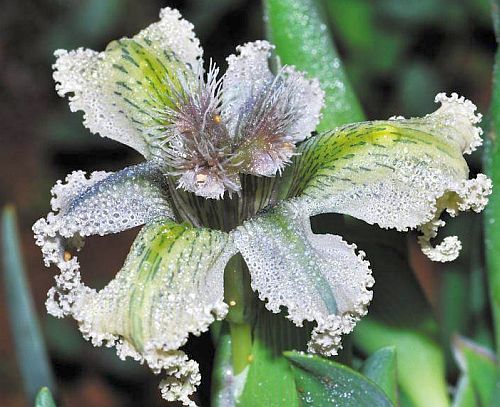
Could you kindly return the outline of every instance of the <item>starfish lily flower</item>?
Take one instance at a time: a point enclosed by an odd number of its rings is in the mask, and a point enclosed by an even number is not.
[[[289,66],[279,67],[275,75],[268,66],[273,47],[263,40],[245,44],[227,59],[229,69],[221,79],[213,62],[204,71],[201,48],[190,24],[175,9],[162,9],[159,20],[133,37],[114,41],[101,53],[86,49],[55,51],[54,77],[59,96],[68,95],[71,111],[84,111],[84,124],[89,130],[132,147],[144,156],[145,162],[114,173],[75,171],[52,188],[51,212],[32,227],[47,266],[54,264],[61,270],[47,300],[47,310],[56,317],[73,316],[85,337],[95,345],[115,346],[120,357],[132,357],[167,375],[161,385],[163,398],[193,405],[189,397],[200,382],[199,366],[180,350],[190,334],[199,335],[215,320],[225,318],[229,307],[224,301],[224,268],[231,257],[240,252],[249,270],[252,288],[271,312],[283,312],[299,327],[306,321],[316,322],[307,349],[325,355],[334,355],[341,344],[341,335],[351,332],[356,322],[366,314],[374,281],[364,254],[335,234],[313,234],[309,217],[324,213],[346,214],[382,227],[400,230],[419,229],[422,251],[435,261],[453,261],[461,248],[457,237],[448,237],[435,247],[430,243],[444,223],[439,217],[445,211],[454,216],[464,210],[482,211],[492,184],[482,173],[472,180],[464,156],[481,144],[480,116],[471,102],[455,95],[438,94],[439,109],[423,118],[402,118],[351,124],[319,134],[313,132],[320,119],[324,95],[319,82]],[[98,291],[86,286],[81,279],[78,258],[72,254],[82,248],[85,237],[115,233],[144,224],[122,268],[106,287]]]

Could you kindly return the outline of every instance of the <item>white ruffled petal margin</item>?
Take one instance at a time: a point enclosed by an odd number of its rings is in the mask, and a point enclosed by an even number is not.
[[[147,158],[151,158],[152,152],[150,147],[151,139],[162,136],[161,109],[168,101],[165,97],[167,88],[172,85],[172,77],[183,67],[197,73],[201,68],[202,49],[194,34],[192,24],[182,19],[180,13],[176,10],[166,8],[160,11],[160,21],[151,25],[132,38],[134,45],[133,49],[126,44],[128,39],[117,41],[105,51],[99,53],[92,50],[80,48],[72,51],[60,50],[55,51],[54,77],[58,94],[63,97],[70,93],[69,102],[71,111],[84,111],[84,125],[93,132],[120,142],[135,149]]]
[[[166,378],[161,382],[162,396],[169,401],[182,401],[184,405],[195,405],[189,398],[200,382],[198,364],[188,359],[186,355],[178,349],[186,343],[189,334],[198,335],[205,331],[215,319],[223,319],[227,313],[228,307],[223,301],[223,276],[226,263],[235,252],[228,235],[222,232],[205,229],[198,229],[168,221],[147,224],[138,236],[122,269],[104,289],[98,292],[83,286],[71,289],[75,298],[71,308],[71,315],[78,321],[84,336],[98,346],[104,343],[108,346],[116,345],[120,358],[130,357],[148,364],[155,373],[165,372]]]
[[[274,76],[269,68],[268,60],[274,47],[266,41],[255,41],[236,47],[238,55],[231,55],[227,58],[228,68],[224,76],[223,85],[223,100],[221,110],[221,114],[228,128],[230,134],[235,134],[238,126],[246,117],[250,112],[251,107],[255,104],[259,95],[272,83]]]
[[[443,227],[446,223],[439,218],[444,211],[448,212],[452,217],[457,216],[460,211],[466,211],[471,210],[477,213],[481,212],[485,207],[488,201],[488,197],[492,191],[492,183],[490,179],[483,174],[478,174],[477,178],[468,180],[464,180],[449,192],[445,193],[441,198],[437,199],[432,220],[424,224],[418,228],[422,235],[418,237],[423,253],[427,255],[431,260],[439,262],[446,262],[455,260],[458,256],[462,247],[460,240],[455,236],[444,237],[443,241],[434,247],[431,245],[431,240],[437,236],[438,228]]]
[[[304,73],[296,71],[294,67],[288,65],[279,71],[277,79],[269,67],[269,62],[274,46],[266,41],[254,41],[237,47],[238,55],[231,55],[227,58],[228,66],[223,83],[223,101],[221,111],[231,134],[237,134],[238,128],[242,126],[251,113],[252,108],[265,92],[270,90],[277,84],[276,80],[283,81],[283,93],[287,95],[290,108],[297,112],[295,121],[287,132],[291,142],[297,142],[305,139],[314,131],[321,117],[320,113],[323,106],[324,94],[317,79],[307,79]]]
[[[152,24],[137,34],[137,38],[146,38],[152,41],[156,41],[165,50],[172,51],[181,62],[188,64],[194,72],[198,72],[203,61],[202,60],[203,51],[199,41],[194,32],[194,25],[183,18],[178,10],[167,7],[160,10],[160,21]]]
[[[321,88],[320,83],[316,78],[312,79],[307,78],[303,72],[297,72],[293,66],[286,66],[282,69],[282,73],[285,82],[285,86],[290,89],[291,102],[298,113],[296,121],[291,127],[290,134],[294,142],[302,141],[308,137],[315,130],[321,119],[321,111],[324,105],[324,92]]]
[[[372,297],[372,292],[368,290],[374,283],[368,262],[364,260],[364,252],[356,253],[356,246],[347,244],[340,236],[312,234],[309,218],[295,202],[290,201],[275,208],[269,212],[244,223],[233,232],[235,244],[243,256],[250,271],[252,288],[257,291],[260,299],[266,302],[266,308],[275,313],[281,312],[281,307],[286,307],[288,312],[287,317],[298,326],[302,326],[304,320],[316,322],[308,347],[309,351],[326,355],[335,355],[341,346],[341,335],[352,331],[356,323],[367,311],[367,307]]]
[[[346,214],[385,228],[394,228],[398,230],[418,229],[423,233],[419,240],[425,254],[434,261],[450,261],[458,256],[461,246],[457,237],[448,237],[434,248],[430,242],[437,234],[437,229],[445,224],[439,217],[446,210],[452,217],[464,210],[483,211],[492,187],[491,181],[481,173],[474,179],[469,179],[469,170],[463,154],[471,151],[480,144],[480,129],[476,126],[480,118],[471,102],[454,94],[449,98],[441,94],[435,99],[443,104],[437,111],[422,118],[406,119],[402,118],[349,125],[335,131],[319,135],[301,145],[294,182],[303,183],[299,194],[303,210],[310,215],[330,212]],[[321,166],[316,165],[321,159]]]
[[[49,291],[46,305],[49,313],[57,317],[71,316],[77,320],[85,338],[91,340],[94,345],[116,345],[118,355],[122,358],[129,356],[146,363],[157,373],[164,371],[168,377],[161,382],[162,394],[167,400],[179,400],[188,405],[194,405],[188,397],[200,382],[198,365],[177,349],[187,341],[188,333],[199,334],[215,319],[224,317],[228,307],[223,303],[223,270],[228,259],[234,253],[228,236],[221,232],[192,229],[166,220],[154,222],[145,227],[136,241],[126,263],[115,279],[99,292],[84,285],[81,279],[79,261],[72,253],[82,248],[84,235],[113,233],[151,221],[173,217],[167,202],[164,177],[152,163],[144,163],[115,173],[93,172],[88,179],[83,172],[77,171],[67,176],[65,184],[58,182],[53,189],[52,210],[57,211],[36,222],[33,228],[37,244],[41,247],[46,267],[55,264],[62,272],[55,277],[56,285]]]

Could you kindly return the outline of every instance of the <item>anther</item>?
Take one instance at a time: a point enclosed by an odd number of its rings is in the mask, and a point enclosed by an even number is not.
[[[72,258],[72,254],[68,251],[64,251],[64,253],[63,258],[65,262],[66,260],[66,262],[71,260]]]
[[[207,175],[205,174],[197,174],[196,177],[196,183],[199,185],[205,183],[205,182],[207,179]]]
[[[216,114],[213,117],[213,119],[214,123],[219,124],[220,124],[222,120],[220,115]]]

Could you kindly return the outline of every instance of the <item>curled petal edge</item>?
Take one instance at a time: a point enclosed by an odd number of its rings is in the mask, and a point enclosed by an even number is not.
[[[481,212],[485,207],[488,201],[488,197],[492,191],[492,182],[488,177],[483,174],[478,174],[475,179],[464,180],[454,191],[447,192],[440,198],[436,200],[433,211],[434,215],[432,219],[417,229],[423,234],[418,237],[418,241],[421,247],[423,253],[433,261],[440,262],[447,262],[455,260],[461,251],[462,245],[457,236],[451,236],[445,237],[441,243],[433,247],[430,241],[437,236],[439,228],[444,226],[446,222],[439,218],[445,210],[452,217],[457,216],[460,211],[466,211],[471,210],[477,213]]]
[[[64,223],[64,214],[78,194],[106,179],[111,173],[101,171],[92,173],[88,179],[83,171],[76,171],[67,177],[66,184],[59,182],[53,188],[52,208],[56,213],[52,212],[34,224],[33,229],[37,245],[41,247],[45,266],[57,265],[61,273],[55,276],[56,285],[50,289],[47,295],[46,308],[50,315],[60,318],[71,315],[78,323],[84,338],[96,346],[115,347],[118,356],[123,360],[130,357],[149,366],[156,375],[163,372],[167,375],[160,383],[161,396],[168,401],[180,401],[187,406],[197,406],[188,396],[194,393],[201,380],[198,363],[189,359],[185,353],[170,346],[166,348],[161,344],[148,342],[142,352],[138,352],[128,341],[118,335],[107,333],[96,333],[87,320],[82,304],[97,293],[82,282],[78,258],[70,253],[83,249],[85,235],[93,234],[75,229],[74,225],[69,227]],[[214,319],[223,319],[227,312],[228,306],[222,302],[214,305],[203,319],[203,324],[195,334],[205,331]],[[177,345],[181,346],[187,341],[187,335]]]

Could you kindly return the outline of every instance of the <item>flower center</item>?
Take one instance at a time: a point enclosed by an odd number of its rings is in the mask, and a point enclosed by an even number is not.
[[[219,199],[243,194],[241,179],[242,174],[273,177],[280,173],[295,153],[295,141],[289,132],[300,115],[293,100],[293,93],[297,90],[292,86],[286,86],[281,74],[274,78],[264,90],[250,95],[238,113],[236,117],[224,117],[224,104],[221,78],[217,79],[218,69],[212,63],[206,77],[200,74],[195,78],[186,78],[183,73],[179,73],[181,89],[174,93],[170,105],[163,114],[164,120],[169,124],[165,126],[165,136],[159,144],[160,148],[157,157],[165,168],[168,175],[176,178],[175,188],[179,188],[204,198]]]

